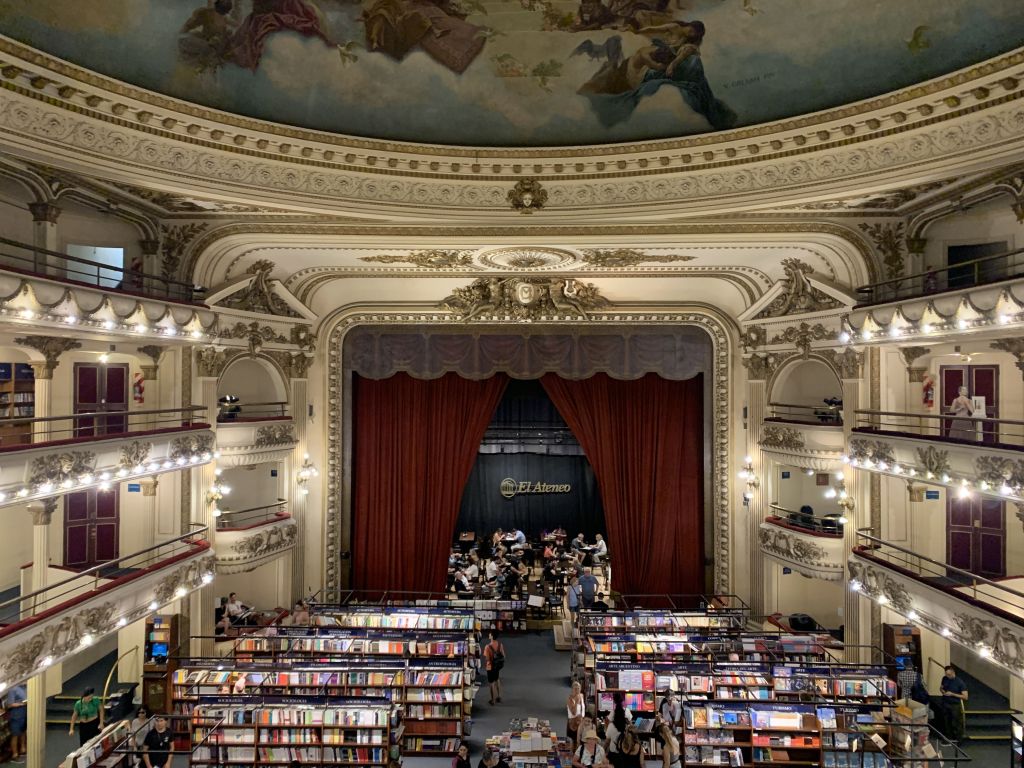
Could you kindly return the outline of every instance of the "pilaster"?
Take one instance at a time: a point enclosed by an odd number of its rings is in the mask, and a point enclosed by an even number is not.
[[[854,501],[854,507],[847,517],[848,521],[844,528],[844,538],[843,561],[845,570],[844,577],[844,642],[850,646],[865,645],[865,628],[861,620],[861,605],[863,601],[859,594],[849,589],[850,574],[848,568],[850,554],[857,541],[857,529],[866,527],[869,516],[867,485],[857,472],[844,472],[844,480],[848,494]],[[856,425],[853,412],[862,407],[862,400],[867,395],[862,378],[842,380],[844,443],[848,444],[852,430]],[[848,662],[854,663],[867,660],[859,649],[850,648],[845,655]]]
[[[191,653],[195,656],[210,657],[214,655],[213,639],[215,603],[214,582],[193,592],[189,598],[190,629],[193,636],[201,636],[202,640],[192,640]],[[216,548],[216,519],[213,515],[213,505],[207,502],[207,493],[215,482],[216,461],[191,469],[191,522],[206,526],[211,547]],[[196,405],[207,406],[210,425],[216,436],[217,377],[198,377],[194,380],[192,395]]]
[[[305,558],[307,523],[308,495],[302,492],[296,482],[296,474],[303,463],[308,450],[308,423],[307,414],[308,380],[293,378],[290,383],[290,401],[294,432],[297,442],[291,457],[286,463],[286,496],[290,501],[289,507],[291,514],[297,525],[296,545],[291,552],[293,598],[304,597],[306,593],[305,574]]]
[[[748,379],[746,388],[747,416],[747,436],[746,455],[751,458],[755,473],[761,485],[750,500],[745,500],[748,532],[750,572],[751,577],[750,600],[751,614],[756,617],[764,616],[767,600],[766,591],[769,586],[766,570],[766,562],[760,547],[760,526],[766,517],[768,488],[766,482],[766,458],[759,445],[763,434],[763,423],[767,410],[767,384],[765,380]]]
[[[31,768],[45,768],[46,723],[46,676],[48,672],[44,671],[28,679],[27,687],[27,765]],[[33,553],[31,583],[31,589],[34,593],[46,588],[48,579],[49,557],[49,526],[58,502],[58,498],[48,498],[26,505],[33,518]],[[45,604],[39,602],[33,606],[33,614],[45,610]]]
[[[59,252],[60,246],[57,224],[61,209],[49,202],[35,202],[28,205],[33,218],[33,244],[36,248]],[[53,262],[51,257],[44,253],[34,252],[34,271],[40,274],[56,275],[60,267]]]

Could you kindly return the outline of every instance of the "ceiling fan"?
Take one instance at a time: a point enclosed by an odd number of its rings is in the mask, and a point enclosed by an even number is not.
[[[960,362],[964,364],[969,364],[972,362],[973,356],[978,353],[967,353],[963,352],[960,345],[956,345],[953,352],[945,353],[938,355],[939,357],[946,356],[959,358]]]

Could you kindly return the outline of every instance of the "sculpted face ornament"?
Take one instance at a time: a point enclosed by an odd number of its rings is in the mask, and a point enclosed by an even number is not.
[[[536,210],[543,208],[548,199],[548,193],[536,179],[521,179],[508,193],[507,198],[512,208],[524,214],[531,214]]]

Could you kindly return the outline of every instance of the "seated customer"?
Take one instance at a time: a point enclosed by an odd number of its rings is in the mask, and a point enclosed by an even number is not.
[[[600,566],[608,553],[608,549],[607,544],[602,534],[598,533],[596,536],[596,540],[592,554],[594,565]]]
[[[514,541],[512,545],[512,551],[520,551],[525,548],[527,541],[525,534],[520,528],[516,528],[513,533]]]
[[[490,748],[486,748],[478,765],[478,768],[510,768],[504,760],[500,759],[500,755],[498,751]]]
[[[466,579],[472,583],[474,583],[479,579],[480,573],[479,567],[476,562],[471,560],[469,564],[463,571]]]
[[[499,562],[497,558],[493,558],[488,560],[485,567],[485,579],[489,584],[495,581],[499,572]]]
[[[472,592],[472,587],[465,574],[461,569],[455,572],[454,587],[455,593],[463,593]]]

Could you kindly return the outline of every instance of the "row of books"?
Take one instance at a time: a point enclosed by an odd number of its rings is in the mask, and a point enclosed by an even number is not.
[[[222,747],[215,745],[201,745],[194,749],[191,757],[193,763],[221,763],[225,762],[270,763],[286,763],[297,760],[305,764],[325,764],[329,763],[352,764],[381,764],[387,761],[388,754],[385,748],[360,748],[307,746],[299,747]]]
[[[386,707],[346,708],[335,706],[266,707],[257,705],[246,705],[231,707],[198,707],[194,709],[193,722],[206,725],[221,721],[230,725],[251,725],[255,726],[278,725],[361,726],[373,726],[388,727],[390,720],[390,713]]]
[[[235,646],[235,655],[254,653],[326,653],[346,655],[396,655],[453,657],[466,655],[468,648],[467,641],[432,641],[412,639],[396,640],[343,637],[329,637],[252,636],[238,639]]]
[[[738,748],[724,748],[713,746],[685,746],[683,756],[685,764],[694,765],[711,765],[740,766],[745,765],[743,751]]]
[[[462,714],[462,709],[461,705],[450,706],[440,705],[418,705],[408,704],[405,709],[406,717],[414,719],[438,719],[459,718]]]
[[[362,627],[373,628],[449,631],[458,631],[473,632],[476,628],[475,617],[471,614],[460,616],[451,616],[428,614],[365,612],[347,612],[343,613],[319,614],[312,617],[314,624],[318,626]]]

